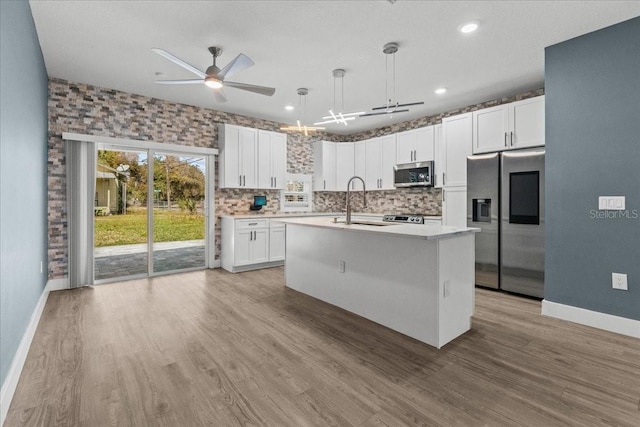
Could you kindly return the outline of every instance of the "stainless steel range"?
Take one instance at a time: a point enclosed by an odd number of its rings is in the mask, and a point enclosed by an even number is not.
[[[384,215],[383,220],[385,222],[407,223],[408,224],[424,224],[424,215],[409,214],[411,215]]]

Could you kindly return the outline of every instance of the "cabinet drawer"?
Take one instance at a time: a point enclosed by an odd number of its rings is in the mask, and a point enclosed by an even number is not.
[[[267,228],[269,227],[268,219],[245,219],[241,220],[235,220],[235,226],[236,230],[246,229]]]

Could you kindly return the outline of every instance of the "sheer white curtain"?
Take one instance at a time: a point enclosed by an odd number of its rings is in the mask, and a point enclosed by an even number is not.
[[[71,288],[89,285],[93,284],[94,271],[93,252],[93,203],[95,191],[96,153],[94,142],[71,140],[65,140],[67,196],[68,261],[68,270],[69,284]]]

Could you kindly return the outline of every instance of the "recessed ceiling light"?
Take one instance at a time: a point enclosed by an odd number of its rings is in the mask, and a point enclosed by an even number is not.
[[[446,93],[447,89],[443,87],[439,88],[438,87],[435,91],[436,94],[440,95]]]
[[[285,108],[287,111],[291,111],[294,110],[294,106],[290,105],[286,105]]]
[[[460,25],[458,28],[459,31],[466,34],[469,33],[473,32],[477,30],[479,25],[478,21],[470,21],[470,22]]]

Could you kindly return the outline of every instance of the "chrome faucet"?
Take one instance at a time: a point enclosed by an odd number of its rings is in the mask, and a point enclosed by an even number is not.
[[[346,201],[346,217],[345,224],[351,224],[351,202],[350,204],[351,199],[350,190],[351,184],[354,179],[358,179],[362,182],[363,186],[363,197],[364,207],[368,206],[367,205],[366,200],[366,185],[364,179],[358,176],[354,176],[349,179],[347,186]]]

